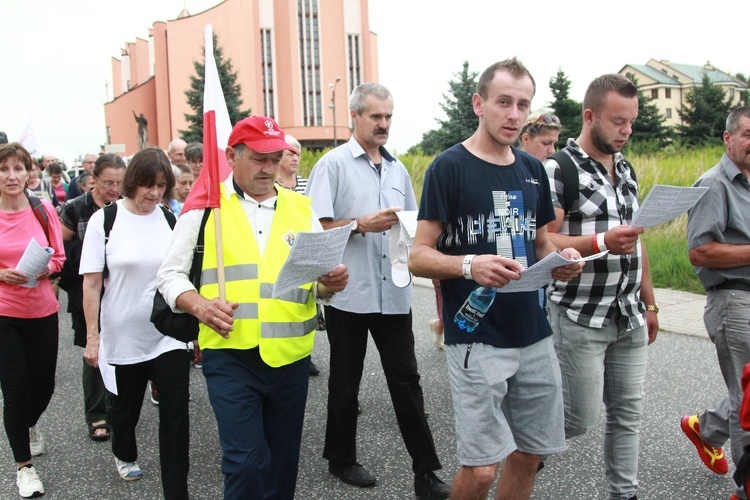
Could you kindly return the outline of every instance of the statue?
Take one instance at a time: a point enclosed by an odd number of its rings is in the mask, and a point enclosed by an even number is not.
[[[135,111],[133,111],[134,118],[138,124],[138,149],[140,150],[144,149],[148,147],[148,142],[147,119],[142,112],[139,116],[135,114]]]

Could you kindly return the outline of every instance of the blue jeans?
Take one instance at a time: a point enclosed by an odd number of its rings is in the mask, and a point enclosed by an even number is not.
[[[638,484],[637,477],[640,423],[643,412],[643,398],[645,378],[647,369],[647,330],[645,326],[627,332],[624,318],[618,316],[612,319],[607,326],[599,329],[580,325],[569,319],[564,309],[549,300],[548,305],[556,349],[561,368],[565,417],[566,438],[581,435],[598,421],[602,400],[605,404],[604,447],[605,470],[609,499],[626,499],[635,495]]]
[[[302,431],[308,388],[310,358],[306,357],[296,362],[276,368],[270,367],[261,359],[258,348],[247,350],[209,349],[203,350],[203,372],[206,379],[209,398],[217,420],[220,444],[223,452],[222,469],[224,476],[224,500],[262,499],[293,500],[296,486]]]

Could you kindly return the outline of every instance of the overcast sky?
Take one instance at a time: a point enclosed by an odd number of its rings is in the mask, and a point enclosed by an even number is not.
[[[441,115],[439,104],[449,81],[467,59],[471,70],[478,72],[497,60],[515,55],[526,64],[538,83],[534,109],[545,107],[552,97],[547,84],[560,67],[572,81],[572,97],[580,101],[588,83],[597,75],[619,71],[626,64],[644,64],[651,58],[664,59],[677,63],[701,65],[707,62],[728,73],[750,73],[745,32],[750,6],[747,0],[694,4],[639,0],[616,2],[587,0],[563,2],[536,0],[523,3],[491,0],[370,0],[370,28],[378,34],[380,81],[394,94],[395,108],[389,148],[401,153],[419,141],[423,133],[435,126],[434,118]],[[0,0],[0,51],[3,68],[0,80],[0,128],[13,140],[18,139],[31,118],[41,151],[58,155],[70,165],[78,154],[97,151],[105,139],[103,103],[106,99],[106,85],[111,83],[111,56],[118,56],[125,42],[147,37],[153,21],[175,19],[184,4],[193,15],[220,2],[216,0],[130,0],[124,3],[96,0]]]

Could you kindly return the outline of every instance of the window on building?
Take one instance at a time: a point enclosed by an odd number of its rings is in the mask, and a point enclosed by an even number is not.
[[[300,46],[301,81],[303,112],[303,121],[305,126],[322,126],[322,110],[320,64],[320,52],[318,6],[318,0],[297,0],[299,40]]]
[[[658,99],[658,89],[652,89],[651,92],[651,98],[654,99]]]
[[[730,88],[729,91],[729,95],[731,100],[734,100],[735,94],[735,90],[734,88]]]
[[[349,34],[347,37],[347,53],[349,77],[349,93],[351,93],[355,88],[361,84],[361,74],[360,51],[360,36],[357,34]]]
[[[273,58],[272,45],[272,37],[271,30],[263,27],[260,32],[262,76],[262,84],[264,115],[275,119],[274,100]]]
[[[672,109],[670,108],[666,108],[665,111],[665,117],[668,119],[672,118]]]
[[[665,98],[670,99],[671,97],[671,89],[667,88],[665,90]]]

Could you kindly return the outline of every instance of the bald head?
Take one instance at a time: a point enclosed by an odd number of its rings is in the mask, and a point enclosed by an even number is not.
[[[173,165],[187,165],[185,154],[185,148],[187,144],[184,140],[180,139],[176,139],[169,143],[168,150],[168,154],[170,161]]]

